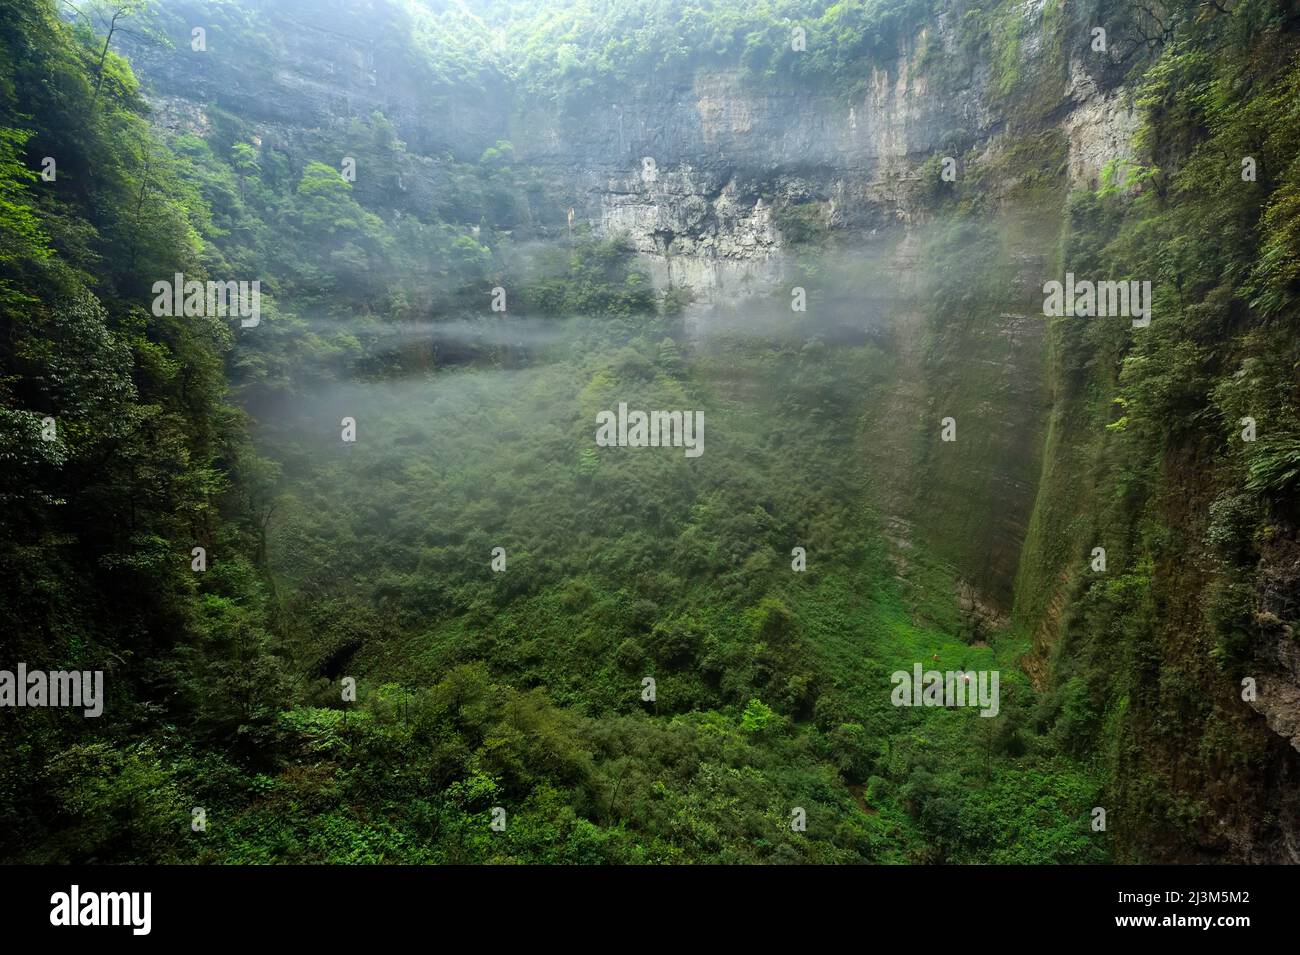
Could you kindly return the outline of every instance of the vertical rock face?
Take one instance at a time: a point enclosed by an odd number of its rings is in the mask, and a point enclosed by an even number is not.
[[[737,295],[743,290],[771,291],[781,279],[781,242],[772,220],[772,207],[753,184],[732,176],[722,183],[717,172],[697,171],[686,163],[662,171],[655,165],[645,165],[632,176],[609,178],[599,193],[598,232],[609,237],[622,237],[646,259],[651,274],[659,286],[687,289],[705,298],[717,293]]]
[[[1256,698],[1249,700],[1251,707],[1264,716],[1272,730],[1287,741],[1300,753],[1300,643],[1292,625],[1285,622],[1300,617],[1300,544],[1294,539],[1281,538],[1270,543],[1262,561],[1255,594],[1255,620],[1266,640],[1261,659],[1271,666],[1274,675],[1259,677]],[[1300,861],[1300,846],[1297,846],[1291,861]]]
[[[253,48],[236,43],[222,26],[220,8],[213,8],[200,24],[168,19],[171,48],[128,33],[120,40],[135,69],[155,96],[179,98],[222,110],[291,138],[321,127],[380,111],[397,127],[413,153],[431,155],[446,152],[474,157],[503,136],[506,87],[490,82],[479,91],[458,87],[453,94],[425,69],[400,53],[399,37],[413,29],[410,19],[398,6],[377,0],[347,5],[334,0],[283,0],[224,12],[228,17],[247,16],[252,22],[240,24],[240,37],[256,35],[263,43]],[[190,29],[202,25],[204,50],[193,50]]]
[[[1067,101],[1071,107],[1060,123],[1069,143],[1069,176],[1072,183],[1094,189],[1099,186],[1103,170],[1109,164],[1133,159],[1133,142],[1139,126],[1139,117],[1127,89],[1122,88],[1105,92],[1099,90],[1095,79],[1086,72],[1081,61],[1075,57],[1070,63],[1070,78],[1066,93]]]
[[[582,115],[536,110],[514,117],[508,133],[521,160],[553,171],[586,218],[604,235],[621,237],[650,260],[651,272],[663,283],[688,288],[706,301],[733,304],[749,296],[770,293],[783,274],[781,259],[788,242],[773,221],[773,204],[823,203],[829,227],[846,232],[879,230],[906,223],[905,186],[917,167],[947,139],[985,136],[992,120],[977,76],[966,77],[961,88],[937,91],[912,52],[943,32],[941,26],[924,29],[892,65],[870,71],[863,93],[852,97],[753,79],[741,70],[701,69],[686,77],[652,78],[614,102],[597,105]]]

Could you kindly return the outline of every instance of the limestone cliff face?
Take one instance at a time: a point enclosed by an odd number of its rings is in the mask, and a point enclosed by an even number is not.
[[[1024,24],[1026,68],[1046,90],[1050,107],[1039,116],[1022,100],[1004,100],[993,90],[987,65],[961,52],[948,13],[919,29],[892,61],[871,70],[861,93],[850,97],[754,79],[740,70],[701,69],[688,76],[654,77],[619,99],[600,103],[578,115],[532,108],[512,116],[507,135],[523,161],[553,171],[552,180],[565,184],[571,205],[603,235],[624,237],[646,260],[661,283],[691,288],[703,301],[729,303],[769,291],[782,280],[782,257],[789,244],[772,215],[783,206],[812,202],[823,204],[827,224],[842,235],[908,228],[916,215],[910,199],[921,165],[933,157],[969,152],[976,163],[990,160],[1005,144],[1007,130],[1059,130],[1069,146],[1068,185],[1095,186],[1106,163],[1129,157],[1138,119],[1128,91],[1089,73],[1079,52],[1070,56],[1065,77],[1045,33],[1056,28],[1042,21],[1042,4],[1028,4]]]
[[[311,131],[380,111],[395,125],[412,152],[430,157],[445,152],[473,158],[504,135],[506,87],[499,77],[487,76],[482,90],[459,86],[452,92],[403,51],[399,38],[413,26],[399,8],[382,0],[279,0],[226,9],[197,0],[177,0],[161,5],[162,27],[170,47],[129,33],[119,40],[152,101],[166,105],[180,101],[231,114],[291,141]],[[203,28],[202,50],[193,49],[192,29]]]
[[[782,258],[789,244],[773,217],[774,207],[812,202],[823,205],[826,223],[841,234],[893,228],[907,223],[906,184],[917,168],[948,140],[987,136],[993,115],[983,100],[980,76],[968,75],[958,89],[936,90],[932,79],[917,67],[915,50],[944,36],[942,24],[924,28],[893,64],[871,71],[864,94],[852,98],[760,81],[739,70],[702,69],[683,77],[656,77],[618,101],[602,104],[582,115],[533,111],[514,117],[508,134],[521,159],[552,171],[568,190],[576,209],[603,235],[622,236],[645,257],[660,283],[690,288],[702,302],[733,304],[748,296],[768,294],[783,278]]]
[[[569,112],[522,102],[502,76],[485,75],[481,89],[447,89],[394,47],[393,32],[410,27],[398,10],[378,0],[357,6],[289,0],[252,7],[262,45],[254,50],[225,45],[227,33],[199,12],[177,12],[170,20],[172,48],[125,39],[124,44],[165,124],[203,129],[208,111],[223,110],[254,124],[275,144],[302,145],[319,129],[382,111],[414,156],[428,159],[403,178],[417,205],[438,178],[436,158],[445,153],[472,160],[501,138],[513,142],[518,162],[546,172],[559,207],[571,207],[601,235],[621,236],[642,255],[661,284],[690,288],[704,302],[732,302],[769,291],[781,281],[787,241],[774,215],[785,205],[817,202],[830,228],[846,234],[906,228],[915,216],[908,197],[921,164],[937,154],[989,158],[1009,127],[1059,127],[1068,140],[1070,181],[1094,183],[1104,163],[1125,154],[1136,119],[1123,91],[1103,90],[1076,54],[1063,78],[1041,2],[1025,4],[1022,57],[1034,83],[1053,89],[1049,116],[1026,115],[1023,102],[1001,98],[982,58],[962,51],[954,24],[964,7],[958,2],[904,42],[894,60],[871,68],[854,96],[755,79],[739,69],[701,69],[689,74],[654,76],[605,102]],[[191,50],[189,22],[209,24],[205,51]],[[561,231],[565,222],[539,209],[537,226]]]
[[[1080,59],[1075,56],[1069,63],[1070,75],[1064,99],[1069,108],[1060,122],[1069,144],[1069,180],[1072,185],[1093,188],[1099,186],[1103,169],[1108,163],[1129,161],[1134,155],[1133,141],[1139,126],[1139,116],[1133,104],[1131,91],[1123,87],[1103,91],[1093,76],[1089,75]]]

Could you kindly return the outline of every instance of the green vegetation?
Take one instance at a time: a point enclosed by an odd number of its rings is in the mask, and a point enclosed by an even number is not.
[[[1230,813],[1247,815],[1249,838],[1268,839],[1278,795],[1266,780],[1284,742],[1268,732],[1241,698],[1241,677],[1258,674],[1287,626],[1262,582],[1284,580],[1297,519],[1295,486],[1300,354],[1295,322],[1296,197],[1299,193],[1300,113],[1293,45],[1284,42],[1287,20],[1272,4],[1245,2],[1222,14],[1192,3],[1178,5],[1175,34],[1138,89],[1145,120],[1137,163],[1108,171],[1097,193],[1072,197],[1061,259],[1074,273],[1148,279],[1156,291],[1152,325],[1139,331],[1120,323],[1055,320],[1053,330],[1058,402],[1053,417],[1048,466],[1020,585],[1022,619],[1031,620],[1064,594],[1070,599],[1053,657],[1057,686],[1044,703],[1079,750],[1105,759],[1106,798],[1117,811],[1117,856],[1124,861],[1178,858],[1188,844],[1213,845],[1224,837],[1213,818]],[[1099,544],[1107,548],[1107,574],[1089,575],[1087,554]],[[1256,441],[1241,440],[1246,416],[1259,423]],[[1257,178],[1242,175],[1246,156],[1257,165]]]
[[[1300,453],[1296,296],[1300,294],[1300,76],[1281,15],[1248,0],[1219,15],[1180,3],[1167,41],[1132,63],[1146,120],[1139,158],[1092,193],[1064,196],[1065,143],[1057,129],[1009,129],[986,160],[955,136],[970,177],[915,186],[920,289],[889,303],[915,311],[914,341],[883,341],[780,308],[762,332],[689,337],[681,294],[661,294],[623,243],[539,227],[537,209],[563,223],[555,170],[521,165],[507,140],[466,155],[411,150],[381,110],[276,139],[229,107],[213,104],[200,124],[152,125],[131,67],[87,20],[62,21],[44,1],[6,5],[0,35],[0,477],[5,665],[106,670],[110,697],[102,720],[53,709],[0,715],[0,859],[31,862],[1090,863],[1183,855],[1232,804],[1250,803],[1280,744],[1234,696],[1260,647],[1297,622],[1257,600],[1256,575],[1293,557]],[[512,86],[569,107],[645,77],[705,64],[740,66],[757,82],[799,82],[849,95],[934,6],[885,0],[646,3],[381,4],[371,55],[407,64],[437,103]],[[1150,279],[1158,290],[1151,328],[1063,320],[1027,330],[1052,381],[1006,374],[1000,310],[1034,310],[1037,289],[1007,294],[1028,249],[1075,272]],[[797,253],[791,274],[825,315],[860,309],[884,285],[892,245],[866,267],[837,238],[828,201],[778,202],[774,223]],[[994,432],[988,398],[1043,408],[1047,426],[960,445],[920,483],[895,470],[911,431],[884,438],[909,409],[888,400],[901,363],[928,409],[971,408],[960,427]],[[143,29],[180,44],[198,9],[254,89],[274,66],[276,28],[259,3],[181,1],[139,14]],[[642,409],[708,408],[704,456],[594,447],[595,414],[623,403]],[[151,314],[152,283],[175,275],[262,280],[262,325]],[[892,705],[890,675],[920,662],[940,670],[1001,672],[1000,711]],[[1006,5],[959,5],[966,56],[992,36],[995,94],[1026,97],[1019,26]],[[1041,487],[1033,516],[941,507],[960,493],[950,468]],[[958,567],[985,564],[974,583],[1016,612],[991,627],[957,612]],[[880,502],[911,518],[912,545],[901,560]],[[1110,571],[1088,578],[1086,556],[1102,540]],[[809,55],[789,57],[792,26],[807,27]],[[1096,805],[1112,810],[1113,832],[1090,830]],[[345,155],[369,173],[353,183],[339,171]],[[493,288],[509,294],[508,318],[490,310]],[[1258,421],[1259,441],[1238,440],[1244,416]],[[1257,180],[1238,176],[1243,155],[1257,160]]]
[[[718,0],[698,3],[667,0],[538,4],[523,0],[497,0],[487,5],[485,20],[510,24],[507,35],[515,71],[528,91],[566,105],[661,74],[674,75],[698,66],[737,66],[756,79],[797,81],[850,91],[865,84],[872,59],[897,56],[898,43],[910,29],[931,15],[932,0],[844,0],[833,4],[812,0]]]

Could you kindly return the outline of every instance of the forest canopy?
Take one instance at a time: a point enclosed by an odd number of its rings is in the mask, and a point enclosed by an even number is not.
[[[1294,19],[1262,2],[1160,4],[1160,31],[1132,4],[1048,5],[1035,47],[1019,4],[918,0],[561,0],[82,3],[6,0],[0,22],[0,598],[4,659],[47,670],[104,671],[107,705],[97,720],[50,709],[0,713],[0,860],[21,862],[1070,863],[1200,858],[1234,851],[1211,820],[1255,818],[1288,753],[1237,689],[1294,630],[1293,577],[1300,450],[1296,301],[1300,291],[1300,117]],[[895,167],[671,163],[653,187],[604,156],[566,156],[503,134],[512,118],[586,117],[589,105],[699,70],[724,70],[753,100],[810,90],[868,128],[867,91],[987,84],[988,103],[1020,121],[933,131]],[[1134,150],[1086,181],[1042,87],[1065,80],[1091,15],[1111,17],[1117,52],[1087,82],[1131,91]],[[1126,323],[1019,322],[1038,290],[1025,268],[1151,280],[1156,318],[1144,337]],[[707,409],[707,453],[607,447],[592,439],[597,420],[618,408]],[[1000,673],[998,707],[895,706],[889,676],[922,665],[960,675]],[[259,282],[260,322],[153,308],[155,282]],[[785,270],[729,313],[706,280],[771,246]],[[962,482],[974,474],[1024,504],[982,513]],[[637,210],[651,191],[698,235]],[[958,449],[946,449],[937,423],[957,407]],[[190,64],[197,23],[211,60]],[[1244,418],[1261,423],[1260,441],[1236,439]],[[1104,540],[1108,573],[1084,574]],[[1117,826],[1097,829],[1095,808],[1110,806]]]

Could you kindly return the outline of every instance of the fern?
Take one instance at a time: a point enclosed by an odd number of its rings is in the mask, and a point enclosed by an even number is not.
[[[1253,492],[1280,494],[1294,486],[1300,478],[1300,439],[1293,437],[1280,437],[1262,443],[1249,465],[1246,487]]]

